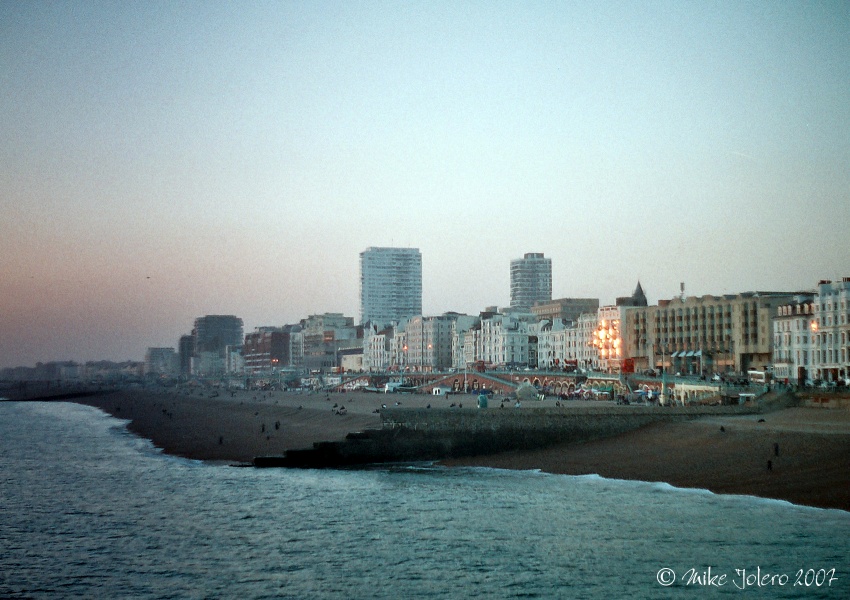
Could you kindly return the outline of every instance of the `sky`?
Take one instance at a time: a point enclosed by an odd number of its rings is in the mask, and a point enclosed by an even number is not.
[[[503,1],[316,2],[190,1],[0,2],[0,368],[58,360],[141,360],[148,346],[175,346],[199,315],[232,313],[244,319],[245,329],[296,322],[310,315],[333,311],[359,318],[359,253],[371,246],[416,247],[423,253],[423,313],[434,316],[450,310],[474,314],[491,305],[509,305],[509,260],[537,251],[552,259],[554,297],[593,297],[605,304],[632,292],[639,280],[651,303],[678,295],[681,281],[688,295],[813,289],[819,280],[850,277],[850,2],[548,2]]]

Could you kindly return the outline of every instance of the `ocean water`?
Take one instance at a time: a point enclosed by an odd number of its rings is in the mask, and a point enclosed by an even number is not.
[[[0,597],[35,598],[650,598],[722,596],[749,598],[850,598],[850,512],[799,507],[783,502],[676,489],[666,485],[485,469],[449,469],[427,465],[403,465],[365,470],[320,471],[262,470],[216,466],[167,456],[127,431],[124,423],[89,407],[67,403],[2,403],[0,415]]]

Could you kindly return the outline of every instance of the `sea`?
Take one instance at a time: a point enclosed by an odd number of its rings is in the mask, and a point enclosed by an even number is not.
[[[680,489],[662,484],[478,468],[450,468],[427,464],[400,464],[359,470],[295,470],[239,468],[171,457],[127,431],[125,422],[87,406],[70,403],[0,402],[0,598],[282,598],[286,599],[533,598],[607,599],[612,598],[850,598],[850,512],[796,506],[787,502]]]

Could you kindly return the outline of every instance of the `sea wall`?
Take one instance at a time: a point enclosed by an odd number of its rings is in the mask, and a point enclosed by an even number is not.
[[[613,436],[660,421],[680,421],[711,414],[746,414],[758,411],[753,407],[677,407],[673,408],[613,406],[608,407],[456,409],[427,409],[389,408],[382,411],[382,429],[350,434],[344,442],[322,442],[307,450],[291,450],[281,457],[259,457],[253,462],[257,466],[307,467],[312,468],[347,466],[374,463],[430,460],[545,447],[557,443],[578,442]]]
[[[830,393],[824,394],[810,393],[800,395],[799,404],[804,407],[845,410],[850,410],[850,395],[839,393]]]

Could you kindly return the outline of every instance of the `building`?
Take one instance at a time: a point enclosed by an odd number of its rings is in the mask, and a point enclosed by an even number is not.
[[[631,307],[645,307],[649,305],[645,294],[639,281],[638,282],[636,288],[632,295],[628,297],[618,297],[615,302],[616,306]]]
[[[243,323],[242,319],[232,315],[208,315],[196,319],[194,323],[193,335],[195,344],[194,351],[196,355],[205,352],[217,353],[223,358],[227,345],[236,346],[243,344]]]
[[[243,350],[244,368],[246,373],[253,374],[273,372],[288,365],[289,353],[289,336],[279,327],[257,327],[254,332],[245,335]]]
[[[607,372],[619,372],[623,370],[624,362],[628,359],[629,365],[633,365],[633,358],[625,356],[621,329],[621,325],[624,320],[624,307],[616,306],[602,306],[597,310],[596,327],[591,333],[590,340],[591,347],[595,349],[597,354],[594,364],[594,370],[598,369]],[[633,371],[630,367],[627,371]]]
[[[454,367],[457,369],[467,369],[475,363],[477,359],[477,354],[481,345],[480,339],[481,335],[481,322],[479,320],[471,327],[465,331],[458,330],[454,353]]]
[[[598,370],[601,366],[598,349],[591,343],[598,324],[597,311],[581,313],[575,321],[558,320],[552,321],[541,321],[539,325],[538,338],[538,368],[548,370],[562,370],[571,372],[577,370]]]
[[[812,380],[813,349],[814,339],[811,327],[816,323],[813,295],[805,299],[801,298],[779,307],[777,316],[773,320],[773,376],[776,381],[800,385],[804,385]]]
[[[458,330],[457,323],[461,330],[466,330],[476,321],[476,317],[450,312],[439,316],[415,316],[408,321],[405,328],[407,349],[405,359],[405,363],[410,370],[427,372],[444,371],[452,367],[453,363],[453,351],[456,346],[454,338]]]
[[[341,347],[350,348],[359,341],[362,346],[362,328],[354,328],[353,317],[347,317],[340,313],[325,313],[320,315],[312,315],[301,322],[303,341],[303,367],[311,371],[321,371],[326,372],[339,367],[337,353]]]
[[[338,369],[345,373],[356,373],[364,371],[364,349],[361,345],[360,347],[342,348],[338,351]]]
[[[543,253],[526,253],[522,259],[512,260],[510,264],[510,308],[529,311],[536,303],[549,303],[552,298],[552,270],[551,259],[545,258]]]
[[[182,377],[187,377],[191,375],[192,356],[194,355],[195,341],[193,335],[190,334],[181,336],[179,340],[178,355],[178,365],[179,375]]]
[[[850,311],[850,277],[845,277],[841,282],[825,280],[819,282],[814,300],[815,318],[812,325],[813,343],[812,350],[814,375],[813,379],[828,382],[846,381],[850,374]]]
[[[729,371],[739,373],[752,369],[762,370],[772,363],[773,335],[773,319],[778,313],[779,307],[792,302],[799,293],[789,292],[747,292],[735,295],[691,297],[682,296],[669,300],[661,300],[657,306],[641,307],[620,307],[621,320],[618,327],[621,344],[620,358],[632,358],[636,369],[666,369],[677,373],[698,375]]]
[[[566,334],[572,338],[568,341],[569,347],[574,348],[578,361],[579,368],[589,371],[595,371],[600,369],[599,355],[597,349],[591,343],[593,332],[598,329],[598,310],[597,313],[585,313],[580,316],[577,322],[575,330],[567,330]]]
[[[533,318],[513,313],[492,315],[487,318],[482,317],[479,333],[476,340],[475,362],[483,363],[486,368],[509,369],[536,367],[538,363],[538,339],[537,335],[538,323]]]
[[[553,321],[544,319],[539,322],[538,333],[538,361],[537,368],[546,370],[564,369],[567,352],[566,347],[566,329],[572,328],[572,322],[566,322],[562,318]]]
[[[241,375],[245,373],[245,363],[243,353],[243,346],[241,345],[236,346],[228,345],[225,350],[224,366],[224,370],[227,375]]]
[[[395,328],[391,327],[380,329],[377,326],[371,325],[364,326],[363,351],[363,369],[366,371],[385,371],[390,367],[391,361],[391,342],[395,334]]]
[[[202,351],[195,354],[192,358],[192,365],[191,370],[192,374],[201,377],[220,377],[226,375],[226,349],[220,353],[215,351]]]
[[[149,347],[146,351],[144,363],[144,371],[146,375],[153,375],[171,377],[176,374],[178,367],[178,356],[173,347]]]
[[[361,324],[372,323],[380,327],[405,320],[422,313],[422,264],[420,250],[413,248],[393,248],[371,247],[360,253],[360,303],[361,309],[360,320]]]
[[[563,298],[545,302],[539,302],[530,307],[531,312],[536,316],[538,320],[547,320],[553,323],[560,321],[576,322],[581,314],[586,313],[596,313],[599,307],[599,300],[592,298]]]
[[[453,321],[452,326],[452,363],[451,367],[458,370],[466,369],[471,362],[474,362],[474,353],[475,347],[476,331],[480,331],[480,318],[477,316],[470,316],[464,315]]]

